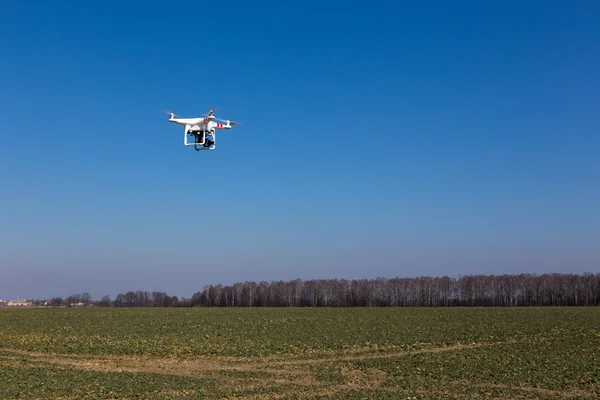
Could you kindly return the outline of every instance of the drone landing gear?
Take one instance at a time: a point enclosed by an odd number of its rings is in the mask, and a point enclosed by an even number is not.
[[[208,150],[214,150],[215,146],[216,136],[214,131],[210,131],[206,132],[202,131],[196,131],[187,133],[194,136],[194,142],[190,144],[187,140],[187,134],[184,135],[184,146],[194,146],[195,151]]]

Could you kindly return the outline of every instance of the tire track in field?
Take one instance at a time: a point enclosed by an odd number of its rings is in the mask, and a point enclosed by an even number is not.
[[[309,391],[330,389],[340,384],[318,380],[319,371],[314,368],[320,364],[357,361],[369,359],[402,357],[414,354],[448,351],[457,351],[485,346],[495,345],[495,343],[481,343],[469,345],[459,345],[412,350],[388,351],[374,353],[373,351],[327,352],[327,357],[320,356],[309,358],[312,354],[290,355],[277,355],[253,358],[206,356],[179,359],[141,356],[107,355],[96,356],[92,355],[59,354],[0,348],[0,365],[5,361],[18,362],[23,366],[40,367],[40,362],[99,372],[119,372],[164,374],[188,377],[198,377],[214,379],[235,391],[255,390],[259,391],[274,386],[286,392],[297,390]],[[341,369],[345,381],[359,381],[367,387],[376,387],[380,385],[386,372],[373,370],[369,375],[355,368],[351,373],[346,366]]]
[[[512,340],[512,341],[463,344],[449,346],[395,351],[383,351],[376,349],[302,354],[296,355],[292,354],[250,358],[245,357],[201,356],[183,358],[117,355],[91,355],[46,353],[4,348],[0,348],[0,366],[39,367],[46,363],[99,372],[119,372],[163,374],[190,377],[213,378],[234,393],[248,390],[259,391],[275,387],[279,393],[272,393],[238,398],[277,398],[301,389],[302,396],[313,397],[328,396],[351,390],[380,390],[401,393],[418,393],[419,389],[411,390],[391,386],[381,387],[387,376],[386,372],[375,369],[361,370],[345,365],[341,366],[342,382],[319,381],[316,366],[329,363],[347,362],[378,359],[398,358],[420,354],[460,351],[527,341],[529,340]],[[594,393],[575,388],[568,391],[561,391],[525,386],[515,386],[492,383],[477,383],[464,380],[447,382],[447,390],[453,387],[463,387],[517,391],[532,394],[562,398],[582,398],[593,397]],[[426,394],[436,394],[436,388],[431,390],[422,392]],[[453,393],[451,391],[439,391],[439,394]]]
[[[280,367],[287,365],[292,366],[314,365],[334,362],[392,358],[420,354],[456,351],[505,344],[507,342],[491,342],[466,345],[458,345],[410,350],[391,351],[369,350],[352,351],[364,354],[347,355],[348,351],[328,352],[328,357],[318,356],[320,353],[313,353],[318,357],[310,357],[311,354],[300,354],[276,355],[261,357],[241,357],[201,356],[178,358],[149,356],[69,354],[37,352],[6,348],[0,348],[0,359],[7,358],[34,359],[54,364],[68,365],[90,369],[99,368],[98,370],[107,372],[127,369],[133,372],[144,372],[158,369],[162,371],[168,367],[177,367],[178,374],[189,376],[189,373],[182,372],[182,368],[206,371],[211,370],[238,371],[280,371],[291,372]]]
[[[468,349],[472,349],[504,344],[507,342],[499,342],[497,343],[480,343],[469,345],[456,345],[433,348],[427,348],[409,351],[387,352],[374,353],[359,355],[345,355],[342,351],[337,357],[301,359],[279,360],[266,360],[265,364],[272,367],[283,365],[302,365],[321,364],[329,362],[350,361],[359,361],[377,359],[383,359],[400,357],[419,354],[436,353],[442,352],[459,351]]]

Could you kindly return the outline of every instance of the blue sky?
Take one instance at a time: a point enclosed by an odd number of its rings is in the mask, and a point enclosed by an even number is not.
[[[404,276],[598,271],[600,263],[600,178],[599,135],[600,5],[594,1],[422,2],[159,2],[41,2],[8,0],[0,3],[0,139],[0,274],[0,298],[62,296],[87,291],[95,298],[131,290],[163,290],[173,295],[190,296],[207,284],[299,278],[365,278]],[[183,146],[183,131],[159,111],[168,108],[183,116],[196,116],[217,105],[217,116],[243,122],[243,126],[218,134],[216,151],[199,153]]]

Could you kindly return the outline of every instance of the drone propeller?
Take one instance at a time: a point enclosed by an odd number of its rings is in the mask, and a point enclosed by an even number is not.
[[[212,116],[214,116],[214,112],[220,108],[218,107],[212,107],[208,110],[211,110],[207,113],[201,115],[204,116],[210,116],[212,111]]]
[[[170,115],[177,116],[174,113],[169,110],[163,109],[161,111],[168,115]]]
[[[215,120],[221,121],[227,123],[229,123],[231,125],[241,125],[241,123],[236,122],[228,120],[221,119],[219,118],[215,118]]]

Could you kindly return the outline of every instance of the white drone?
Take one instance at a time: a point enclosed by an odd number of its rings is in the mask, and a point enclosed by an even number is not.
[[[184,126],[184,146],[194,146],[196,151],[205,150],[214,150],[216,146],[216,129],[230,129],[235,125],[239,125],[241,124],[228,120],[223,120],[215,117],[214,113],[214,109],[212,109],[201,117],[191,118],[179,118],[173,113],[167,110],[162,111],[170,115],[169,122],[171,122]],[[187,134],[194,135],[194,140],[193,144],[188,142]],[[224,123],[216,122],[216,121],[221,121]]]

